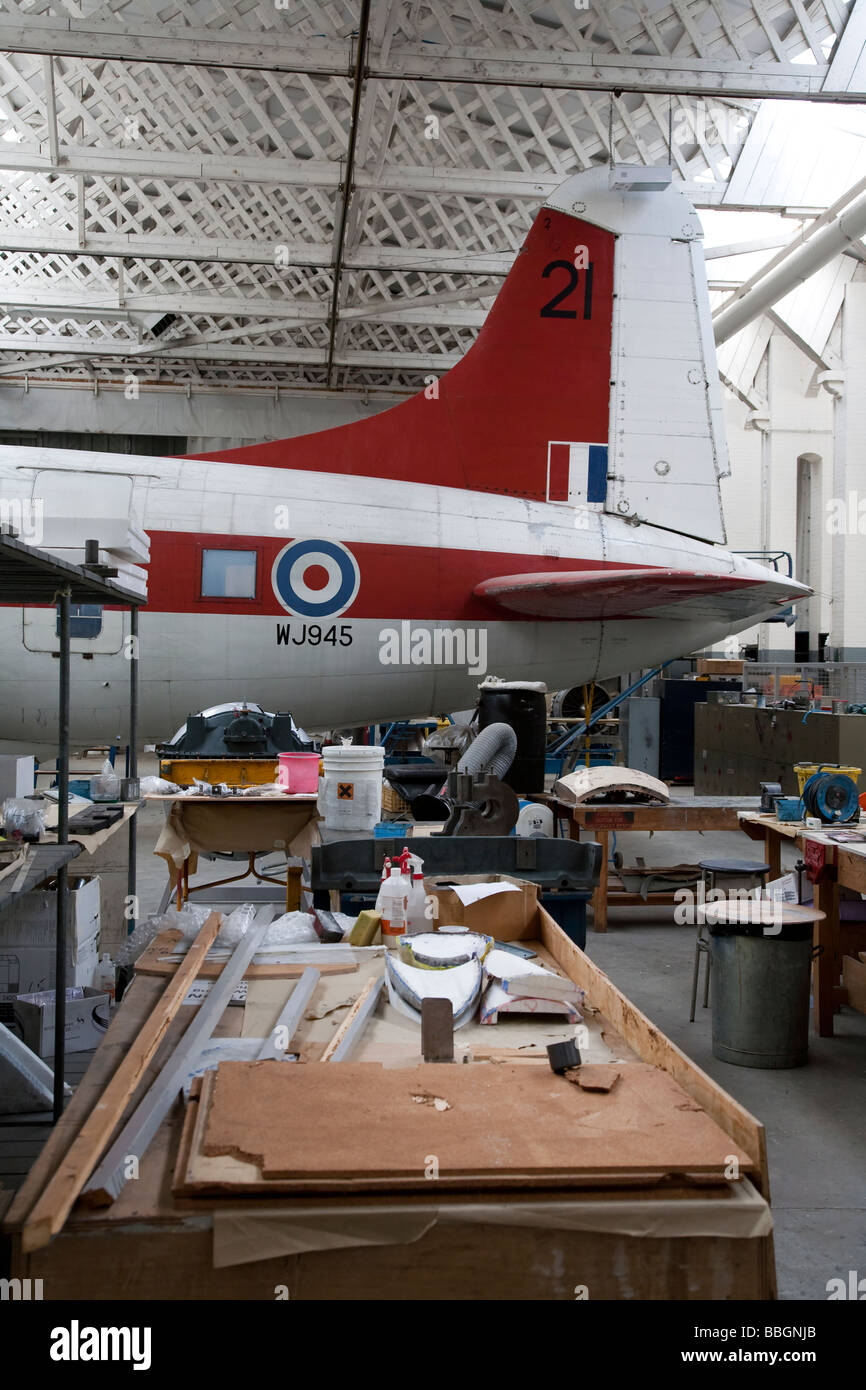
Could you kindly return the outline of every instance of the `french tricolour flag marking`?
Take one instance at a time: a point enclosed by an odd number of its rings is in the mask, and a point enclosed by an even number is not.
[[[547,497],[549,501],[601,507],[605,504],[607,490],[608,444],[564,441],[549,441],[548,446]]]

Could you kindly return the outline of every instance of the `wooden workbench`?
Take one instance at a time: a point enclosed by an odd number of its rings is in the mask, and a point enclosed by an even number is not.
[[[781,847],[786,842],[805,853],[807,844],[822,848],[826,869],[814,885],[814,905],[825,913],[825,919],[815,924],[814,943],[818,950],[813,967],[813,1025],[818,1036],[833,1037],[834,1028],[833,1017],[841,1004],[851,1003],[862,1011],[860,996],[849,998],[849,992],[841,982],[845,957],[866,949],[866,922],[846,922],[841,919],[839,889],[843,887],[866,895],[866,843],[861,847],[831,842],[825,834],[807,831],[802,822],[783,822],[771,815],[744,813],[740,818],[742,831],[750,838],[763,843],[771,880],[781,874]]]
[[[209,880],[199,887],[213,891],[219,884],[234,884],[250,876],[260,882],[278,884],[285,889],[285,911],[298,909],[300,897],[300,873],[289,868],[285,880],[256,871],[255,861],[258,856],[279,849],[290,855],[309,857],[310,844],[314,841],[317,816],[317,794],[288,795],[150,795],[146,800],[165,804],[168,818],[153,851],[168,863],[170,883],[165,903],[172,892],[181,903],[199,889],[189,883],[190,872],[195,872],[199,853],[247,853],[247,870],[223,880]]]
[[[570,838],[578,840],[584,831],[602,846],[602,863],[599,881],[591,900],[593,915],[592,928],[597,932],[608,931],[608,906],[647,906],[646,900],[638,895],[611,889],[609,881],[610,833],[615,832],[707,832],[740,831],[740,813],[759,804],[758,798],[695,797],[656,806],[644,805],[626,806],[570,803],[548,793],[531,798],[550,805],[556,818],[567,822]]]
[[[638,1186],[613,1172],[580,1190],[539,1186],[528,1173],[522,1191],[443,1191],[430,1182],[427,1192],[263,1197],[180,1197],[172,1181],[185,1162],[180,1150],[183,1112],[179,1103],[142,1159],[139,1181],[129,1181],[110,1209],[75,1208],[61,1233],[46,1248],[24,1255],[20,1228],[138,1030],[160,998],[161,981],[137,976],[82,1083],[9,1212],[13,1276],[42,1278],[47,1299],[118,1299],[464,1299],[573,1300],[584,1287],[592,1299],[764,1299],[776,1296],[764,1127],[650,1023],[538,907],[523,940],[588,993],[583,1010],[591,1036],[588,1048],[610,1053],[622,1067],[651,1064],[682,1088],[685,1110],[702,1109],[748,1162],[740,1181],[690,1181],[685,1174]],[[188,1023],[186,1006],[149,1070],[154,1076]],[[370,1058],[388,1043],[388,1017],[370,1031]],[[482,1029],[493,1051],[509,1039],[508,1025]],[[335,1021],[322,1016],[313,1023],[301,1056]],[[447,1085],[448,1065],[428,1068],[438,1092]],[[477,1049],[478,1025],[471,1025],[454,1038]],[[537,1023],[547,1039],[556,1020]],[[547,1068],[544,1056],[525,1065]],[[561,1024],[557,1036],[570,1036],[572,1028]]]

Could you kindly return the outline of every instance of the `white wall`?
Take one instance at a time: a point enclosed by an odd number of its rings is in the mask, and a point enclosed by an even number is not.
[[[794,556],[794,576],[800,578],[797,548],[797,494],[798,460],[803,455],[812,458],[810,507],[811,517],[812,585],[816,592],[810,623],[814,631],[831,631],[832,613],[831,549],[826,532],[827,503],[833,494],[834,440],[834,403],[828,391],[814,384],[816,364],[784,333],[777,329],[769,340],[764,381],[769,414],[761,429],[746,425],[752,409],[727,390],[725,405],[731,476],[722,481],[722,497],[730,548],[736,550],[785,550]],[[782,659],[794,653],[794,627],[777,623],[760,625],[740,635],[742,645],[756,643],[768,659]]]
[[[845,375],[841,396],[836,409],[837,461],[834,495],[841,504],[843,515],[841,529],[830,525],[829,547],[833,553],[834,606],[832,640],[849,660],[866,660],[866,282],[852,282],[847,286],[843,314],[842,346]]]

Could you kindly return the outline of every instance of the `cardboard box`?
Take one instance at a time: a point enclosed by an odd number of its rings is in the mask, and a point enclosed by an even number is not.
[[[11,945],[32,947],[54,945],[57,917],[56,889],[54,886],[20,895],[0,915],[0,950],[6,950]],[[67,935],[74,944],[84,943],[100,931],[100,882],[98,876],[71,876],[68,900]]]
[[[848,992],[848,1005],[862,1013],[866,1014],[866,960],[846,954],[842,958],[842,974],[843,986]],[[861,956],[866,957],[866,952],[861,952]]]
[[[0,755],[0,805],[4,799],[29,796],[33,793],[35,784],[35,761],[33,756]]]
[[[503,941],[519,940],[525,934],[527,923],[533,919],[538,906],[538,885],[504,875],[489,874],[469,875],[442,875],[425,877],[425,891],[435,895],[439,902],[438,928],[450,925],[464,926],[473,931],[489,935]],[[509,891],[496,894],[464,907],[459,898],[451,889],[452,885],[494,884],[499,882],[513,884],[517,891]]]
[[[74,988],[68,988],[66,992],[65,1052],[82,1051],[97,1047],[108,1029],[110,1018],[110,995],[93,988],[84,988],[80,992]],[[55,1018],[54,990],[17,997],[14,1007],[15,1017],[26,1045],[40,1056],[49,1058],[54,1052]]]
[[[12,1021],[16,996],[53,988],[55,979],[56,890],[51,888],[21,895],[0,915],[0,1021],[8,1026]],[[92,986],[98,962],[100,935],[100,886],[98,877],[83,877],[70,889],[66,945],[67,986]]]
[[[0,1023],[13,1023],[15,1000],[19,995],[54,988],[54,941],[57,931],[57,892],[52,888],[43,888],[14,899],[0,915]],[[70,914],[67,921],[67,986],[92,986],[99,960],[100,920],[99,895],[99,877],[80,877],[70,889]]]
[[[721,659],[699,658],[697,662],[697,676],[742,676],[745,662],[741,659]]]
[[[55,980],[55,953],[53,947],[36,947],[18,946],[9,948],[0,948],[0,1022],[8,1026],[13,1022],[15,1001],[20,995],[30,994],[52,988]],[[74,956],[67,942],[66,969],[67,987],[92,987],[99,960],[98,935],[77,947]]]

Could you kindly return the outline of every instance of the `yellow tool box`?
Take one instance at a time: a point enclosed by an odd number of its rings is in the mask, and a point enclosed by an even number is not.
[[[224,783],[233,787],[243,787],[269,784],[277,781],[278,769],[278,760],[223,757],[160,757],[159,776],[182,787],[192,786],[196,780],[214,783]]]

